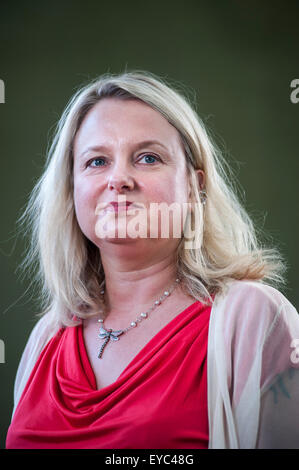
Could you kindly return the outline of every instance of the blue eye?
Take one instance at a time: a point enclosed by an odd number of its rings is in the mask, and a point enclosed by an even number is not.
[[[86,163],[86,167],[97,168],[105,166],[107,162],[105,157],[98,157],[90,160]],[[158,161],[160,161],[160,158],[154,155],[150,154],[146,154],[142,156],[141,156],[138,162],[142,161],[144,159],[146,164],[151,165],[155,164]]]
[[[159,158],[155,156],[150,154],[146,154],[141,157],[141,161],[142,159],[146,159],[146,163],[151,164],[155,163],[158,159]]]
[[[106,163],[104,158],[95,158],[91,160],[87,163],[87,166],[96,167],[104,166],[105,164]],[[100,162],[99,164],[93,165],[91,164],[94,162]]]

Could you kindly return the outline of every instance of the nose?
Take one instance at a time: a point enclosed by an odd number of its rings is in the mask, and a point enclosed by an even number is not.
[[[119,193],[123,193],[127,191],[131,191],[134,187],[134,180],[132,177],[125,168],[120,168],[116,166],[113,172],[110,176],[108,180],[108,189],[110,190],[114,190]]]

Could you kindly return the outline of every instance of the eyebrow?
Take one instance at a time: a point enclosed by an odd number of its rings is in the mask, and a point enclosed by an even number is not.
[[[151,145],[157,145],[161,147],[165,150],[168,151],[168,150],[163,144],[156,140],[148,140],[144,141],[141,141],[134,145],[134,148],[137,150],[144,147]],[[96,145],[98,146],[94,146],[88,147],[84,152],[83,151],[79,157],[81,159],[87,152],[92,151],[101,151],[106,152],[110,150],[110,147],[105,145]]]

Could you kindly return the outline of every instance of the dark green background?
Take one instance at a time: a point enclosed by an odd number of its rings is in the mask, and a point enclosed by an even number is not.
[[[79,85],[105,72],[121,72],[125,68],[147,70],[183,84],[191,96],[194,90],[198,111],[231,162],[245,193],[247,209],[259,224],[263,223],[274,244],[279,247],[288,261],[287,287],[282,291],[297,308],[299,304],[297,285],[298,259],[298,219],[297,215],[298,179],[298,140],[299,106],[290,102],[290,82],[299,76],[298,49],[299,2],[247,1],[122,1],[51,1],[0,2],[0,77],[6,84],[6,104],[0,104],[1,179],[1,234],[0,238],[1,280],[0,337],[5,342],[6,362],[0,365],[0,447],[4,447],[12,407],[13,383],[17,365],[38,309],[33,292],[25,292],[30,281],[21,281],[16,272],[24,247],[22,237],[16,237],[16,219],[20,215],[35,181],[42,171],[49,135],[68,100]]]

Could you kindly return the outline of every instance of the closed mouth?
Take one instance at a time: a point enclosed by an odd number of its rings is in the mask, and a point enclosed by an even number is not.
[[[112,202],[100,203],[98,204],[95,211],[95,214],[98,215],[101,213],[108,212],[117,212],[126,211],[130,208],[135,209],[143,209],[145,205],[140,205],[140,204],[129,201],[119,201],[121,202],[114,201],[110,201]]]

